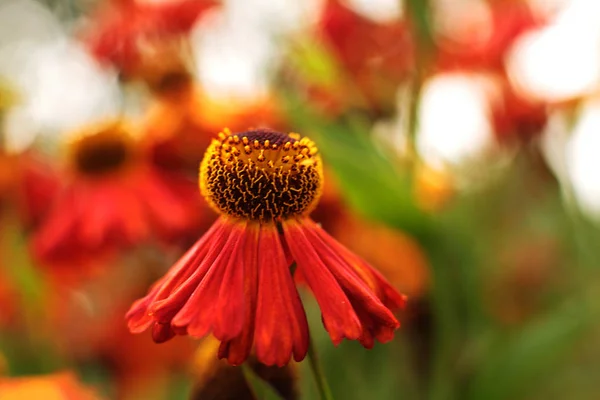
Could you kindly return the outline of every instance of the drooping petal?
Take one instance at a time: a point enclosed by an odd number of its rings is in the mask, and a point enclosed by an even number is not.
[[[212,330],[219,339],[226,340],[231,339],[240,333],[244,322],[243,317],[243,270],[236,265],[243,242],[244,224],[236,224],[229,222],[226,242],[219,248],[213,247],[211,251],[215,257],[206,256],[198,270],[205,274],[189,296],[189,299],[172,320],[172,325],[180,328],[187,327],[187,331],[191,336],[202,337]],[[241,316],[238,318],[229,318],[232,313]],[[224,313],[228,317],[224,319],[220,316]]]
[[[305,313],[291,275],[279,237],[276,226],[261,226],[258,250],[258,256],[260,260],[255,334],[256,354],[259,361],[267,365],[275,365],[282,366],[288,363],[292,354],[297,362],[305,357],[309,344],[308,326]]]
[[[398,292],[383,276],[380,272],[369,265],[369,264],[353,253],[332,237],[324,230],[318,226],[315,222],[309,219],[304,223],[310,227],[310,231],[313,235],[317,235],[325,245],[342,258],[361,279],[365,281],[386,307],[392,310],[400,309],[404,307],[406,302],[406,296]]]
[[[235,365],[239,365],[245,361],[250,354],[253,345],[255,324],[258,282],[258,254],[259,236],[260,232],[258,227],[250,225],[247,229],[243,251],[241,255],[241,263],[237,266],[244,269],[244,292],[245,304],[244,317],[247,322],[244,325],[241,333],[236,337],[230,340],[222,341],[218,353],[218,357],[227,359],[230,364]]]
[[[357,337],[343,336],[352,339],[358,339],[366,347],[372,347],[375,339],[381,342],[392,340],[395,329],[399,328],[399,323],[390,310],[400,308],[404,303],[404,297],[395,291],[373,268],[339,244],[312,221],[308,219],[300,222],[288,222],[284,229],[292,251],[310,286],[319,301],[317,293],[323,291],[322,282],[317,282],[309,277],[313,269],[326,269],[333,277],[336,283],[331,286],[342,289],[345,296],[338,301],[342,303],[347,299],[347,306],[353,309],[353,313],[359,320],[360,332]],[[348,322],[341,320],[333,322],[321,305],[325,325],[335,343],[339,336],[332,335],[331,325],[338,326]],[[312,249],[300,252],[302,247]]]
[[[225,227],[222,220],[218,220],[196,243],[193,247],[188,250],[170,270],[167,274],[154,284],[147,295],[133,304],[126,316],[131,333],[140,333],[155,323],[170,325],[170,321],[187,300],[191,292],[188,288],[188,295],[180,294],[187,283],[191,280],[193,276],[198,274],[199,267],[210,249],[214,247],[219,248],[218,244],[223,240]]]
[[[319,256],[313,246],[306,237],[303,231],[298,224],[285,221],[284,228],[285,238],[298,265],[298,271],[301,272],[308,285],[311,289],[321,309],[324,325],[336,346],[345,338],[355,340],[360,337],[362,330],[361,324],[346,295],[327,266]]]

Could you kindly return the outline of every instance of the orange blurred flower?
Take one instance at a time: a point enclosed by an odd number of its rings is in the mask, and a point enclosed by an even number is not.
[[[200,187],[203,195],[220,216],[213,226],[150,290],[147,296],[135,302],[127,315],[130,331],[139,333],[151,327],[153,339],[160,343],[182,333],[202,338],[210,332],[221,341],[219,356],[234,365],[244,362],[254,347],[258,361],[264,364],[283,366],[293,357],[298,362],[306,356],[309,340],[307,319],[289,268],[292,263],[297,263],[297,271],[309,286],[321,308],[323,322],[333,342],[338,345],[343,339],[358,340],[364,347],[371,348],[375,341],[388,342],[400,324],[391,312],[404,306],[405,300],[378,272],[331,237],[307,216],[319,200],[323,183],[322,164],[318,150],[310,139],[269,130],[256,130],[235,134],[225,129],[212,143],[206,153],[200,169]]]
[[[0,392],[2,400],[21,400],[30,399],[59,400],[99,400],[101,397],[97,395],[94,391],[83,386],[71,372],[64,372],[50,375],[25,377],[6,378],[0,377]]]
[[[191,84],[167,97],[163,96],[156,99],[147,113],[144,124],[145,134],[151,148],[152,156],[157,165],[168,170],[183,170],[196,175],[201,158],[211,141],[215,132],[219,131],[225,122],[230,128],[235,131],[240,131],[245,129],[266,127],[279,128],[283,126],[283,115],[271,98],[257,99],[246,101],[234,100],[228,101],[211,99],[202,92],[200,88]]]
[[[180,177],[157,170],[151,163],[146,153],[140,150],[138,141],[132,137],[130,127],[124,122],[117,120],[87,127],[67,146],[65,177],[65,185],[53,200],[49,213],[35,234],[33,240],[33,251],[41,261],[69,265],[78,260],[90,260],[127,246],[155,237],[162,239],[171,239],[191,228],[198,219],[198,209],[193,201],[196,190]]]
[[[414,196],[418,205],[424,210],[430,212],[436,212],[443,208],[453,195],[455,191],[455,182],[450,172],[424,164],[420,164],[415,167],[414,188]]]
[[[128,0],[109,0],[93,17],[93,23],[86,35],[85,40],[93,55],[102,62],[110,64],[117,68],[124,78],[138,77],[149,78],[155,77],[160,69],[167,71],[175,66],[175,71],[183,65],[181,54],[177,55],[173,50],[182,45],[181,39],[187,35],[197,20],[219,3],[213,0],[182,0],[155,2]]]

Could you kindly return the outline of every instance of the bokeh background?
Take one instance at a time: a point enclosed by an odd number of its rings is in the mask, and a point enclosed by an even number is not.
[[[316,140],[326,162],[326,188],[314,218],[341,242],[375,266],[410,299],[395,341],[367,351],[355,342],[333,347],[321,323],[318,308],[309,295],[303,296],[315,345],[336,399],[597,399],[600,390],[600,2],[591,0],[107,0],[0,0],[0,399],[317,399],[316,387],[306,363],[273,370],[254,363],[239,369],[216,361],[214,341],[180,337],[156,346],[148,334],[130,335],[123,314],[216,219],[197,192],[197,169],[207,144],[224,126],[239,132],[255,126],[299,132]]]

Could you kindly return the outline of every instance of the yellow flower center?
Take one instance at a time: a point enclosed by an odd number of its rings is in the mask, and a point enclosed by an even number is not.
[[[307,214],[315,207],[321,194],[323,182],[322,163],[317,149],[311,140],[292,133],[288,134],[262,129],[233,134],[227,129],[208,147],[200,168],[200,191],[214,209],[229,216],[264,222],[274,221]]]
[[[70,143],[68,148],[70,165],[77,173],[88,176],[100,176],[124,169],[131,161],[135,150],[133,139],[123,125],[118,123],[112,123],[97,128],[78,137]]]

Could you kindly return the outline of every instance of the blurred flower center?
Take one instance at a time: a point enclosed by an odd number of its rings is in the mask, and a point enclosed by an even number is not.
[[[229,216],[265,222],[294,217],[309,213],[315,206],[320,196],[323,180],[321,161],[314,143],[308,139],[295,134],[285,134],[270,130],[261,129],[235,134],[227,130],[219,135],[219,139],[210,146],[202,163],[200,175],[200,185],[202,193],[216,210]]]
[[[71,144],[72,162],[75,170],[83,175],[94,176],[102,175],[122,169],[131,161],[133,154],[133,145],[131,137],[123,130],[117,126],[111,128],[102,130],[94,134],[86,136],[77,139]]]

